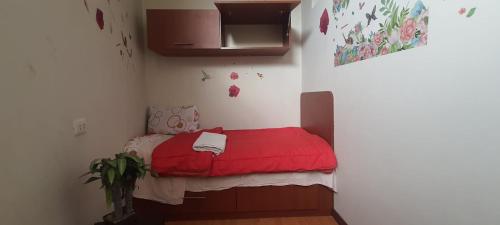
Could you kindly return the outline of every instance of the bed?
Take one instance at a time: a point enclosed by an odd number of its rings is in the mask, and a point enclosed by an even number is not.
[[[151,184],[148,189],[144,183],[135,194],[134,205],[140,224],[163,224],[165,220],[245,218],[280,216],[308,216],[331,215],[333,207],[334,174],[321,172],[291,172],[287,173],[265,174],[249,174],[237,176],[210,178],[192,178],[174,177],[160,181],[154,178],[146,178],[143,182]],[[311,92],[301,94],[301,128],[324,139],[328,144],[333,146],[333,96],[331,92]],[[160,187],[181,190],[182,195],[162,195],[156,190]],[[160,142],[162,138],[166,139],[170,137],[158,137]],[[170,199],[167,196],[178,196]]]

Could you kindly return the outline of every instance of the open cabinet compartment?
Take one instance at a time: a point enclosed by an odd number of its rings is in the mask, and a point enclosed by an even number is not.
[[[291,35],[291,12],[301,1],[216,1],[214,5],[219,9],[221,21],[221,50],[227,54],[232,55],[283,55],[290,49]]]

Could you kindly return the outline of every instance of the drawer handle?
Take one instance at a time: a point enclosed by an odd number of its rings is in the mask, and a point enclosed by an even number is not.
[[[192,46],[195,44],[191,43],[174,43],[174,45],[179,46]]]

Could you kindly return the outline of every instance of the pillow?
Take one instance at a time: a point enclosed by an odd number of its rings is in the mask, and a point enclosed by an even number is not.
[[[185,106],[172,108],[151,106],[149,109],[148,128],[148,134],[168,134],[172,135],[180,133],[187,132],[191,133],[199,130],[199,114],[196,106]]]

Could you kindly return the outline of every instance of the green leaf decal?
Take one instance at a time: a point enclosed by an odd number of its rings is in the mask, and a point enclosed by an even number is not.
[[[476,11],[476,7],[475,7],[471,9],[470,9],[466,16],[469,18],[473,16],[474,15]]]

